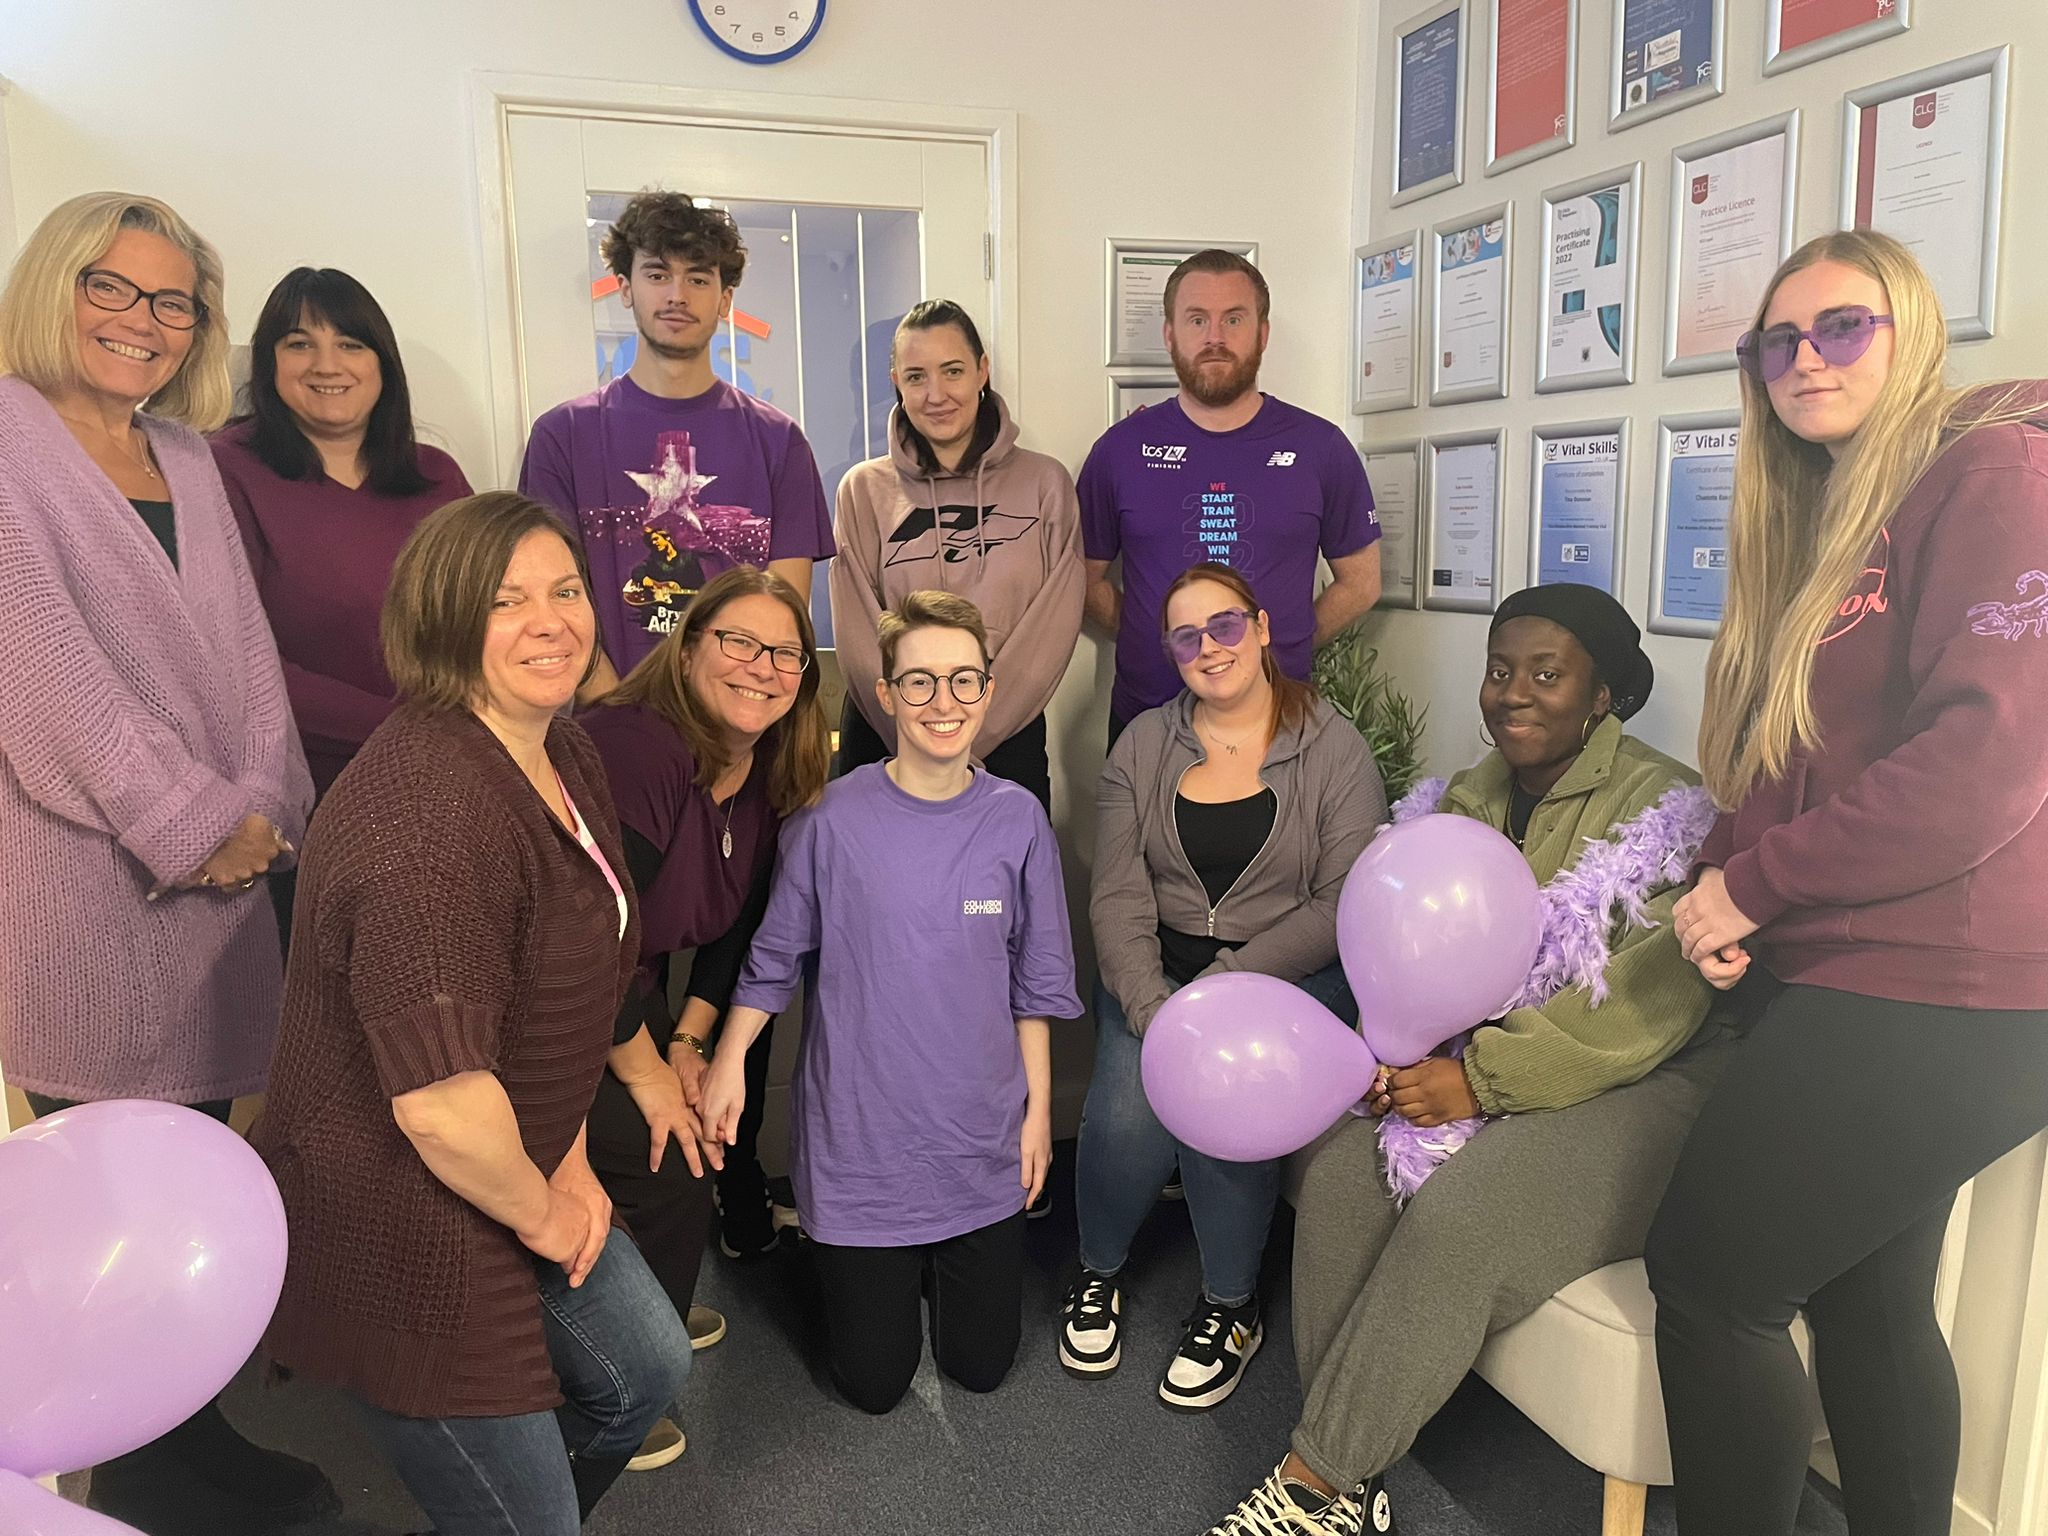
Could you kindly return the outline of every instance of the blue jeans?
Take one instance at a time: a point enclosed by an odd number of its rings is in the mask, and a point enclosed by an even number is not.
[[[1205,1297],[1212,1303],[1234,1307],[1252,1299],[1281,1180],[1282,1160],[1242,1164],[1213,1158],[1180,1144],[1161,1124],[1147,1100],[1141,1080],[1141,1039],[1132,1032],[1119,1002],[1099,983],[1093,997],[1098,1026],[1096,1057],[1077,1147],[1076,1197],[1081,1263],[1096,1274],[1115,1275],[1122,1268],[1134,1237],[1178,1160],[1186,1201],[1200,1250]],[[1300,982],[1301,987],[1350,1023],[1356,1012],[1340,967],[1334,964]]]
[[[566,1401],[557,1409],[503,1417],[432,1419],[407,1418],[362,1404],[370,1432],[435,1527],[436,1536],[576,1536],[585,1516],[668,1407],[688,1376],[692,1355],[687,1329],[630,1239],[615,1229],[583,1285],[572,1290],[560,1265],[534,1260],[548,1349]]]

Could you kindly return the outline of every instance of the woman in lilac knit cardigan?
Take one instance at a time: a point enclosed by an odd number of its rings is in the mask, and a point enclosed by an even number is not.
[[[310,810],[311,786],[289,713],[278,658],[214,461],[198,430],[218,425],[228,403],[220,264],[213,250],[161,202],[99,192],[57,207],[24,245],[0,300],[0,564],[10,588],[0,611],[0,650],[16,660],[0,698],[0,960],[0,1064],[41,1115],[78,1101],[136,1097],[202,1107],[223,1118],[233,1097],[262,1090],[280,1013],[281,965],[265,872],[289,858]],[[181,1463],[248,1502],[298,1514],[332,1501],[314,1469],[261,1458],[209,1410],[173,1436]],[[174,1496],[160,1455],[98,1471],[94,1502],[110,1509],[124,1483]]]

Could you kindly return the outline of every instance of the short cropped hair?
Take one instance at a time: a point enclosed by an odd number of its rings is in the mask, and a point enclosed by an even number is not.
[[[679,256],[689,264],[717,270],[722,289],[736,288],[742,279],[747,253],[735,221],[726,210],[700,205],[685,193],[649,190],[633,197],[602,239],[600,253],[610,270],[622,280],[630,278],[635,251],[663,258]]]
[[[956,594],[935,590],[920,590],[909,593],[893,608],[882,614],[877,627],[883,677],[893,675],[898,646],[904,637],[915,630],[930,628],[954,629],[966,632],[976,640],[985,668],[990,662],[986,625],[980,609],[970,600]]]
[[[1210,247],[1183,260],[1169,276],[1164,293],[1164,313],[1169,322],[1173,319],[1177,294],[1183,278],[1194,273],[1216,275],[1241,274],[1249,280],[1257,295],[1259,321],[1264,324],[1270,318],[1270,294],[1267,282],[1256,266],[1242,255]]]
[[[200,315],[186,359],[170,380],[143,405],[150,414],[205,432],[226,422],[233,402],[228,365],[229,339],[223,312],[224,275],[219,253],[167,204],[148,196],[97,191],[73,197],[51,211],[22,246],[0,300],[0,374],[18,376],[45,395],[63,393],[79,379],[79,346],[74,295],[81,274],[107,251],[123,228],[161,235],[185,254],[195,268],[194,294]]]
[[[385,664],[400,698],[437,711],[473,708],[481,690],[483,642],[493,603],[518,544],[530,533],[549,530],[565,540],[587,589],[588,571],[579,543],[555,513],[518,493],[499,491],[469,496],[445,505],[421,521],[397,556],[379,621]],[[585,682],[599,655],[594,644]]]

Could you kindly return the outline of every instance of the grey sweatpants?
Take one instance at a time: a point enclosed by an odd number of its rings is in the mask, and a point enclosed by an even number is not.
[[[1509,1116],[1493,1123],[1433,1173],[1403,1212],[1387,1196],[1374,1121],[1348,1118],[1311,1151],[1298,1201],[1292,1288],[1297,1359],[1308,1397],[1292,1446],[1315,1473],[1337,1488],[1352,1487],[1396,1462],[1465,1376],[1489,1333],[1521,1319],[1572,1280],[1641,1252],[1650,1223],[1693,1119],[1729,1057],[1733,1039],[1712,1025],[1701,1037],[1640,1081],[1563,1110]]]

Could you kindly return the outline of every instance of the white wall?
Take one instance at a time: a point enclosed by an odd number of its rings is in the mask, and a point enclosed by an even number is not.
[[[1837,227],[1844,92],[2007,42],[2013,43],[1998,337],[1954,348],[1950,373],[1958,381],[2041,374],[2048,301],[2030,260],[2048,238],[2048,205],[2024,193],[2048,101],[2033,64],[2048,53],[2048,11],[2039,5],[1915,3],[1910,32],[1773,77],[1763,77],[1764,3],[1728,0],[1727,80],[1723,97],[1613,134],[1606,131],[1611,2],[1580,0],[1576,146],[1493,178],[1483,176],[1488,0],[1468,0],[1464,185],[1396,208],[1389,205],[1391,132],[1386,71],[1394,28],[1428,8],[1431,0],[1381,0],[1375,20],[1360,29],[1361,131],[1354,173],[1354,243],[1386,238],[1511,199],[1516,205],[1509,399],[1360,417],[1358,434],[1368,443],[1505,424],[1508,525],[1502,555],[1507,591],[1523,586],[1527,555],[1529,434],[1532,426],[1621,414],[1634,418],[1624,599],[1639,623],[1647,622],[1657,416],[1682,411],[1735,409],[1738,396],[1733,372],[1666,380],[1660,376],[1671,151],[1681,144],[1803,107],[1797,241]],[[1963,1238],[1950,1257],[1962,1263],[1953,1339],[1964,1398],[1965,1432],[1954,1530],[1976,1536],[2042,1530],[2048,1503],[2048,1414],[2041,1380],[2048,1327],[2048,1227],[2043,1145],[2034,1141],[1978,1179]],[[1537,397],[1534,391],[1543,189],[1644,161],[1636,386]],[[1435,771],[1450,771],[1478,757],[1476,696],[1487,620],[1469,615],[1394,612],[1371,620],[1383,658],[1406,688],[1432,705],[1427,745]],[[1646,636],[1659,675],[1653,700],[1631,729],[1683,759],[1693,760],[1707,641]]]

